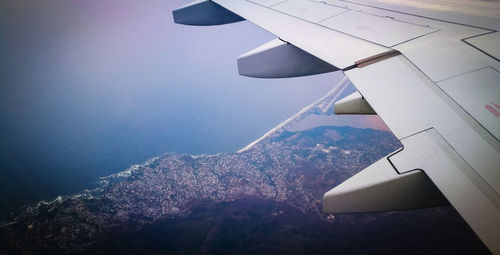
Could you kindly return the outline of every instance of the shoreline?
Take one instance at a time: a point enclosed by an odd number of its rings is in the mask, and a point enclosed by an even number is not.
[[[256,144],[270,135],[281,128],[285,126],[297,118],[304,113],[308,111],[330,96],[337,91],[340,93],[347,87],[346,81],[348,81],[347,77],[344,77],[328,92],[323,96],[317,100],[307,106],[300,111],[290,117],[273,128],[267,132],[261,137],[257,139],[241,149],[236,152],[241,153],[246,151],[252,148]]]

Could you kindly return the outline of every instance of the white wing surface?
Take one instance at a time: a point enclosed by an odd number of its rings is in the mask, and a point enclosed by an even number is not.
[[[432,1],[360,0],[343,1],[337,0],[214,0],[200,1],[174,11],[174,19],[179,23],[201,25],[223,24],[245,19],[276,35],[279,39],[241,56],[238,60],[240,74],[255,77],[277,78],[299,76],[341,69],[359,91],[340,101],[336,112],[340,114],[369,114],[375,111],[405,147],[389,155],[325,194],[323,210],[328,213],[347,212],[369,212],[421,208],[451,203],[491,251],[500,254],[500,34],[500,2],[455,0]]]

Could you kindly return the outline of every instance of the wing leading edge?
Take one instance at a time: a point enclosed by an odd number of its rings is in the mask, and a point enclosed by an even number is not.
[[[341,69],[359,91],[338,103],[337,112],[345,114],[371,114],[375,111],[405,147],[379,161],[325,194],[323,203],[325,212],[366,212],[410,209],[452,204],[491,251],[500,254],[500,106],[500,66],[498,55],[500,45],[498,28],[500,4],[491,2],[483,6],[477,6],[462,19],[463,14],[449,9],[443,19],[450,17],[449,22],[435,17],[443,11],[435,0],[432,5],[424,1],[409,9],[392,2],[379,5],[385,0],[373,0],[356,2],[333,0],[320,1],[298,0],[216,0],[203,2],[215,3],[227,11],[218,10],[219,13],[248,20],[281,38],[279,46],[252,51],[258,53],[251,61],[265,59],[258,65],[259,71],[252,70],[252,65],[241,65],[240,73],[257,73],[256,77],[290,77]],[[281,65],[278,59],[291,59],[292,63]],[[464,20],[474,20],[470,25],[458,23]],[[292,52],[294,58],[287,58],[287,52]],[[483,8],[486,15],[476,15]],[[322,70],[316,70],[317,63],[321,63]],[[189,11],[184,8],[183,15],[189,16]],[[192,15],[199,13],[199,8]],[[472,3],[458,2],[467,5]]]

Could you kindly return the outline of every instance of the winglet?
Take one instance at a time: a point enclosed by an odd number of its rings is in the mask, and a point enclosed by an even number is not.
[[[326,213],[346,213],[377,212],[397,210],[405,210],[434,207],[448,204],[447,200],[426,175],[420,170],[413,171],[403,174],[398,174],[385,157],[365,169],[333,189],[324,194],[323,203],[323,211]]]
[[[173,11],[174,22],[180,24],[188,25],[201,26],[218,25],[231,23],[245,20],[238,15],[228,10],[216,3],[212,1],[208,0],[199,0],[186,5],[179,8]]]

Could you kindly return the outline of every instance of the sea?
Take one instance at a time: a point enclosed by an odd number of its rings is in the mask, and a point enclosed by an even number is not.
[[[100,177],[124,170],[130,166],[166,152],[187,153],[195,155],[237,151],[260,137],[269,130],[331,90],[342,75],[335,73],[288,79],[256,79],[238,76],[236,62],[238,56],[276,37],[246,21],[222,26],[196,27],[173,24],[171,11],[188,1],[133,1],[101,0],[75,1],[43,0],[39,1],[1,1],[0,6],[0,53],[3,59],[0,63],[0,219],[5,218],[25,204],[76,192],[91,187]]]

